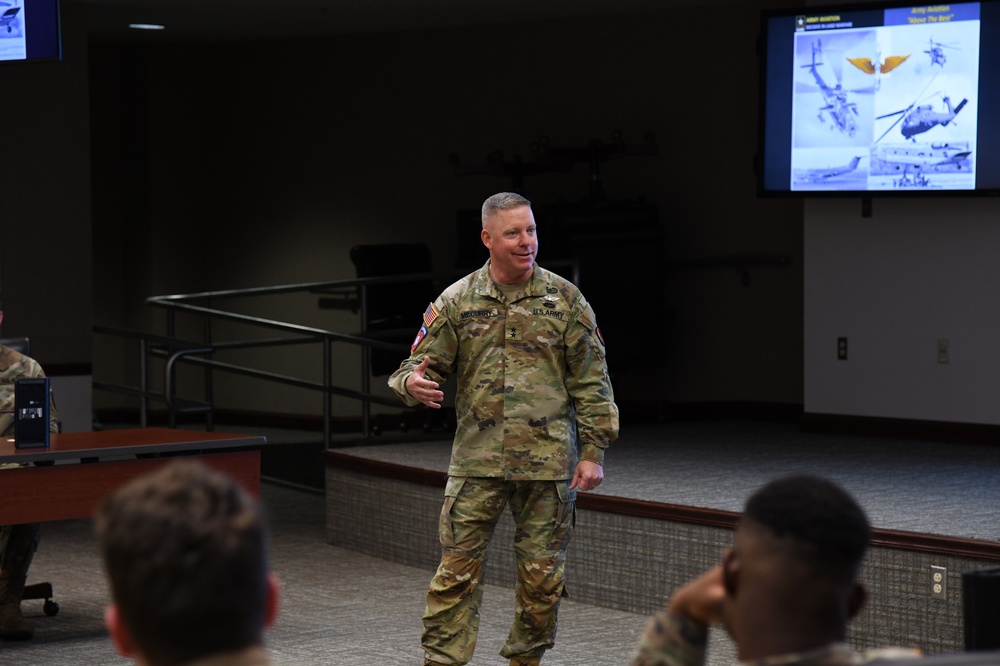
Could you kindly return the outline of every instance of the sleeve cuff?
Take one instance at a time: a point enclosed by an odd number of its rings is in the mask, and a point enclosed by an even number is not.
[[[580,459],[595,463],[603,466],[604,461],[605,449],[602,447],[592,444],[585,444],[581,452]]]

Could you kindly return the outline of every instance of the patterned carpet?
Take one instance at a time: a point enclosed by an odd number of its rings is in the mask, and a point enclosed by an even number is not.
[[[1000,448],[804,434],[793,424],[765,422],[719,422],[715,423],[672,423],[627,428],[608,454],[602,494],[738,511],[749,493],[772,477],[795,472],[819,472],[840,482],[859,498],[877,527],[1000,541]],[[278,624],[269,635],[269,645],[279,664],[353,664],[391,666],[420,663],[419,634],[424,595],[431,572],[361,555],[325,544],[323,495],[303,488],[314,483],[319,452],[315,443],[303,444],[302,433],[268,433],[272,446],[288,446],[287,455],[274,451],[262,470],[265,475],[295,481],[299,488],[265,482],[261,495],[274,529],[274,567],[284,582],[284,602]],[[37,625],[36,639],[25,643],[0,643],[0,664],[48,666],[131,663],[115,654],[103,630],[102,615],[107,596],[89,520],[45,524],[30,581],[52,581],[61,610],[56,617],[44,617],[40,601],[25,602],[24,611]],[[551,665],[626,664],[646,617],[567,601],[562,608],[559,641],[544,663]],[[447,440],[400,443],[387,436],[382,443],[351,447],[352,453],[401,464],[445,470],[450,449]],[[512,590],[487,585],[476,664],[505,664],[498,655],[512,614]],[[710,665],[732,663],[732,646],[720,632],[714,632]]]
[[[369,557],[324,543],[323,496],[266,483],[261,492],[274,532],[273,567],[283,582],[283,601],[278,623],[268,635],[269,647],[277,663],[290,666],[334,665],[389,666],[415,666],[421,662],[419,643],[424,596],[432,572]],[[44,617],[41,601],[24,601],[24,613],[36,626],[36,639],[22,643],[0,643],[0,664],[15,666],[39,666],[124,665],[132,663],[116,654],[103,629],[102,616],[108,597],[90,521],[80,520],[46,524],[30,577],[32,582],[51,581],[60,610],[55,617]],[[590,666],[597,663],[625,665],[647,618],[643,616],[567,601],[563,602],[558,644],[545,663],[554,666]],[[502,587],[486,586],[479,645],[473,665],[507,664],[498,654],[513,614],[513,591]],[[726,643],[721,636],[719,652],[725,655]]]

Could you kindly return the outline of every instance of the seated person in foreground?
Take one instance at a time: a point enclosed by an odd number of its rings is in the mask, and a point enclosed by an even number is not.
[[[865,513],[851,496],[831,481],[813,476],[793,476],[768,483],[749,498],[735,533],[734,547],[725,553],[722,563],[675,592],[666,609],[654,616],[647,626],[631,666],[700,666],[705,663],[709,625],[722,624],[730,633],[742,663],[808,666],[836,666],[860,663],[874,658],[913,657],[920,653],[912,650],[882,650],[864,655],[856,654],[846,643],[847,624],[861,608],[867,596],[858,578],[871,533]]]
[[[34,626],[23,617],[20,607],[28,570],[39,542],[41,527],[40,523],[0,526],[0,640],[27,640],[34,636]],[[0,345],[0,436],[13,439],[15,422],[14,413],[15,381],[22,378],[37,378],[45,376],[40,364],[33,359],[5,346]],[[54,433],[58,431],[58,418],[54,403],[50,398],[50,413],[49,430]],[[17,462],[0,467],[22,467]],[[0,306],[0,323],[3,318],[2,306]]]
[[[118,651],[143,666],[179,666],[196,662],[221,666],[262,666],[270,663],[264,644],[264,630],[272,625],[277,615],[279,586],[268,568],[269,535],[257,504],[233,479],[194,461],[175,461],[122,487],[103,501],[95,518],[102,558],[109,579],[112,603],[105,613],[105,624]]]

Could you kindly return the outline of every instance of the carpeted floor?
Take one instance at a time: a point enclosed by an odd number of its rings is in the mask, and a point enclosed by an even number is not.
[[[283,582],[283,602],[278,624],[269,634],[269,647],[278,663],[288,665],[414,666],[422,661],[419,643],[424,596],[431,572],[387,562],[324,544],[323,496],[266,482],[261,494],[274,530],[273,567]],[[52,581],[60,611],[55,617],[44,617],[41,600],[24,602],[24,612],[36,625],[36,639],[22,643],[0,643],[0,664],[14,666],[51,666],[114,665],[131,663],[115,654],[102,626],[102,614],[108,598],[90,521],[80,520],[46,524],[30,577],[31,581]],[[646,617],[567,601],[562,606],[558,645],[545,661],[552,666],[590,666],[594,664],[625,664]],[[513,590],[487,585],[478,649],[473,664],[507,664],[497,655],[513,614]]]
[[[598,493],[663,502],[739,511],[747,495],[770,477],[807,470],[835,478],[859,498],[877,527],[1000,541],[1000,523],[995,519],[1000,503],[1000,447],[947,444],[801,434],[793,423],[720,422],[716,423],[674,423],[626,428],[606,458],[606,480]],[[284,605],[278,624],[269,635],[269,646],[279,663],[390,666],[420,663],[420,617],[430,572],[369,557],[325,544],[322,459],[319,433],[270,432],[261,471],[267,479],[261,493],[274,529],[274,568],[284,582]],[[44,617],[40,601],[25,602],[25,613],[37,623],[37,638],[27,643],[0,643],[0,664],[58,666],[130,663],[115,654],[102,628],[102,613],[108,599],[89,520],[46,523],[29,581],[52,581],[61,610],[56,617]],[[567,601],[562,608],[559,639],[544,663],[552,665],[626,664],[646,617]],[[351,445],[354,453],[430,469],[446,469],[450,447],[448,438],[403,444],[390,435],[366,446]],[[513,612],[512,590],[487,586],[478,651],[473,664],[504,664],[498,655]],[[721,632],[714,632],[710,665],[732,663],[732,645]]]

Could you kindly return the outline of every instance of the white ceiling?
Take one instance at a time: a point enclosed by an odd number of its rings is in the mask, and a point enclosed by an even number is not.
[[[529,21],[690,5],[721,4],[724,0],[272,0],[62,0],[63,5],[84,5],[91,33],[136,38],[136,31],[126,28],[132,22],[165,24],[166,30],[137,37],[142,39],[171,41],[182,40],[261,39],[438,28],[519,21]]]

